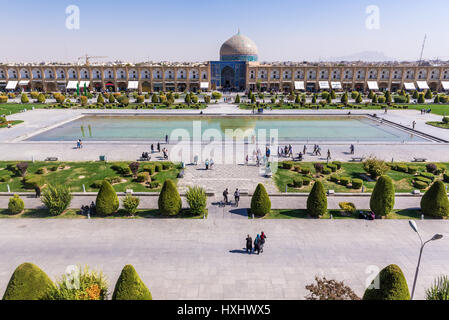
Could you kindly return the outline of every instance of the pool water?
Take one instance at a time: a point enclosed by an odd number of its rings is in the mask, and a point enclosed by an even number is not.
[[[164,140],[166,133],[170,136],[174,129],[178,129],[192,137],[194,132],[203,134],[207,130],[221,133],[223,137],[228,137],[225,130],[233,130],[240,129],[244,131],[253,128],[257,134],[259,129],[266,129],[266,135],[270,137],[270,130],[277,129],[278,141],[368,141],[379,142],[426,141],[424,139],[401,130],[372,120],[362,116],[237,116],[139,116],[105,116],[86,116],[31,137],[28,141],[73,141],[80,139],[87,141],[127,141]]]

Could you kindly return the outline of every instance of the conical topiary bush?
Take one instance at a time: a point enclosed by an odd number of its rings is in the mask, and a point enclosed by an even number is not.
[[[319,217],[323,215],[327,212],[327,199],[325,189],[321,181],[317,180],[314,184],[310,193],[307,199],[307,211],[310,216],[315,217]]]
[[[259,183],[256,188],[254,193],[251,199],[251,204],[250,213],[255,215],[256,216],[263,216],[267,214],[271,211],[271,202],[268,194],[263,184]]]
[[[394,185],[392,180],[389,176],[383,175],[377,181],[371,196],[370,201],[370,208],[376,216],[385,216],[393,210],[395,202],[395,190]]]
[[[392,264],[384,268],[380,272],[376,277],[370,285],[375,287],[366,289],[365,294],[364,292],[363,300],[410,300],[410,295],[407,283],[402,271],[399,266]]]
[[[176,215],[178,214],[182,207],[182,202],[179,194],[175,184],[171,179],[165,180],[159,196],[158,203],[158,207],[161,214],[169,216]]]
[[[446,191],[444,183],[439,180],[434,182],[431,187],[427,190],[421,200],[421,209],[423,214],[427,216],[440,217],[444,217],[449,215],[449,200]]]
[[[152,300],[151,294],[149,290],[139,277],[135,269],[132,265],[126,265],[123,269],[118,279],[113,293],[112,300]]]
[[[117,195],[111,184],[108,181],[104,180],[97,195],[96,202],[96,213],[99,215],[111,215],[117,211],[119,207],[119,200]]]
[[[37,300],[44,299],[48,291],[54,288],[54,284],[44,271],[43,271],[37,266],[31,263],[23,263],[16,268],[10,279],[3,297],[3,300]]]

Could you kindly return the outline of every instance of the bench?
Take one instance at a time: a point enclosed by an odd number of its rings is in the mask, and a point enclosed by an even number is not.
[[[136,160],[139,161],[150,161],[151,160],[151,156],[150,156],[146,158],[142,157],[140,157],[140,158]]]
[[[58,157],[48,157],[44,160],[47,161],[58,161]]]
[[[352,161],[355,162],[361,162],[366,158],[362,157],[352,157]]]
[[[414,157],[413,160],[413,162],[425,162],[428,160],[425,158],[420,158]]]

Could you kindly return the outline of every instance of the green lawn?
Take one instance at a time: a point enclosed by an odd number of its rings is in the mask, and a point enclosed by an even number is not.
[[[91,186],[94,181],[103,179],[109,177],[120,177],[123,181],[112,185],[117,192],[124,192],[128,189],[133,189],[134,192],[153,192],[160,191],[163,182],[167,179],[171,179],[176,183],[177,178],[180,168],[180,164],[173,164],[171,169],[161,171],[155,173],[151,176],[151,180],[159,182],[158,188],[151,189],[145,184],[136,182],[131,176],[122,176],[116,172],[110,167],[114,164],[124,164],[128,165],[131,162],[106,162],[93,161],[89,162],[28,162],[27,175],[35,175],[40,176],[44,179],[45,183],[58,184],[63,184],[69,186],[72,192],[83,192],[83,183],[87,191],[94,192],[100,190]],[[17,173],[15,174],[5,168],[10,164],[14,165],[18,162],[12,162],[0,161],[0,181],[4,180],[0,185],[0,192],[6,192],[8,183],[12,192],[25,191],[32,191],[24,188],[21,177]],[[154,164],[156,162],[141,162],[139,170],[141,172],[144,165]],[[41,168],[46,168],[47,172],[43,174],[37,174],[36,171]],[[57,168],[57,171],[51,171],[52,168]],[[65,166],[63,170],[61,166]]]
[[[312,162],[297,162],[293,165],[298,166],[302,169],[309,169],[311,174],[307,175],[291,170],[282,169],[282,163],[280,163],[277,171],[273,176],[274,181],[280,192],[285,192],[285,186],[296,178],[300,178],[306,176],[316,180],[317,179],[322,181],[326,190],[332,189],[336,192],[343,193],[361,192],[361,189],[356,190],[346,186],[330,181],[330,175],[316,175]],[[395,190],[398,193],[409,193],[416,189],[412,184],[412,181],[415,177],[415,175],[403,172],[393,170],[389,170],[386,174],[394,180]],[[347,162],[342,164],[342,168],[333,174],[345,177],[349,177],[351,180],[356,178],[364,180],[362,174],[366,174],[362,163],[353,163]],[[309,193],[312,187],[312,183],[308,186],[304,186],[300,188],[294,188],[290,186],[287,186],[287,192],[302,192]],[[418,173],[426,171],[426,163],[402,163],[411,166],[418,167]],[[364,192],[370,192],[374,189],[375,182],[364,181],[363,184],[365,189]],[[438,164],[447,169],[449,168],[449,164],[447,163]],[[442,175],[436,177],[436,179],[442,179]],[[449,183],[444,183],[448,186],[449,186]]]
[[[13,126],[24,122],[21,120],[16,120],[12,121],[8,121],[5,123],[0,123],[0,128],[5,128],[9,125],[7,124],[11,124]]]
[[[37,109],[45,107],[45,105],[39,104],[21,104],[11,103],[7,103],[5,104],[0,104],[0,115],[6,114],[5,115],[7,116],[11,114],[19,113],[20,112],[25,109],[30,110],[31,110],[33,106]]]
[[[436,127],[445,129],[449,129],[449,123],[437,122],[426,122],[426,124]]]
[[[15,215],[9,214],[7,209],[0,209],[0,219],[9,219],[32,218],[61,219],[87,219],[87,217],[80,214],[80,210],[72,209],[66,210],[63,214],[56,216],[50,215],[46,209],[26,209],[23,213]],[[146,209],[138,210],[134,216],[130,216],[125,213],[121,208],[115,215],[107,217],[97,216],[92,216],[91,219],[140,219],[144,218],[165,219],[175,219],[173,218],[182,219],[203,219],[203,215],[195,216],[191,216],[189,209],[182,209],[180,213],[176,216],[167,217],[163,216],[159,213],[158,209]],[[208,215],[208,212],[206,212],[206,219]]]
[[[264,219],[308,219],[307,210],[305,209],[277,209],[272,211],[267,215],[262,218]],[[421,219],[421,214],[420,210],[410,209],[405,210],[395,210],[387,216],[387,219]],[[330,219],[330,215],[332,214],[333,219],[359,219],[358,214],[359,211],[370,212],[366,210],[357,210],[357,213],[350,216],[342,215],[343,211],[341,210],[328,210],[326,214],[319,218],[322,219]]]

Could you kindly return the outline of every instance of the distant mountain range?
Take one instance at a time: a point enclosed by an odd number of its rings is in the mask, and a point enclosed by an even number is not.
[[[366,51],[358,53],[357,53],[345,56],[337,57],[331,57],[325,60],[328,61],[358,61],[373,62],[392,61],[396,61],[397,59],[386,56],[383,52],[373,51]]]

